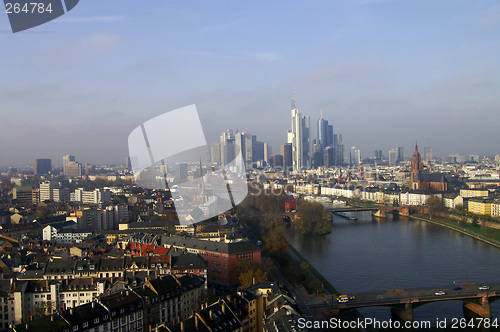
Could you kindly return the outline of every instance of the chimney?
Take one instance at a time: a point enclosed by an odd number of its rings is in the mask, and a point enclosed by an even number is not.
[[[180,323],[180,326],[181,332],[185,332],[184,323],[182,320]]]
[[[209,317],[211,321],[213,319],[213,315],[212,310],[209,310]]]
[[[225,314],[225,303],[226,302],[222,301],[222,306],[221,304],[222,309],[222,313]]]
[[[194,316],[195,320],[195,329],[198,330],[198,317],[196,313],[195,314]]]
[[[73,308],[70,308],[70,315],[73,315]]]

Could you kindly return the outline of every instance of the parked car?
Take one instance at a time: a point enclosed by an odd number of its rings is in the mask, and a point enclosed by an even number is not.
[[[435,292],[435,295],[439,296],[447,294],[443,291],[437,291],[439,292]]]

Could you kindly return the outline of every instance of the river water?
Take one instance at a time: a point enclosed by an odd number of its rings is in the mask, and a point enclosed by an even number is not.
[[[405,217],[389,216],[387,220],[375,219],[370,212],[352,212],[345,214],[357,217],[358,221],[353,221],[334,215],[332,233],[324,236],[306,236],[290,233],[291,243],[338,291],[344,294],[350,294],[383,291],[393,289],[403,289],[452,287],[467,283],[487,284],[492,283],[500,283],[500,249],[476,240],[460,233],[432,224]],[[414,309],[415,320],[428,320],[460,318],[464,317],[461,301],[446,301],[424,305]],[[364,316],[386,321],[391,318],[390,309],[386,307],[359,309]],[[500,301],[491,304],[493,318],[500,318]]]

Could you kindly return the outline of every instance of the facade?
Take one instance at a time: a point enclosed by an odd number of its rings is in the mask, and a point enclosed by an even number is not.
[[[281,154],[283,157],[283,169],[287,171],[293,168],[292,149],[292,144],[290,143],[288,143],[281,146]]]
[[[298,170],[310,167],[310,116],[304,116],[295,108],[294,104],[291,113],[291,120],[292,118],[291,128],[292,128],[288,135],[288,143],[292,143],[292,155],[293,169]]]
[[[413,155],[411,163],[410,182],[413,183],[415,177],[423,172],[423,162],[420,154],[418,151],[418,145],[415,146],[415,151]],[[421,189],[419,188],[412,188],[415,189]]]
[[[481,197],[487,197],[489,196],[489,192],[488,190],[480,189],[461,189],[460,192],[460,196],[464,198]]]
[[[297,209],[297,204],[295,199],[293,195],[288,195],[285,201],[285,212],[291,212]]]
[[[35,159],[34,162],[34,175],[41,175],[48,174],[51,170],[52,169],[51,164],[51,159]]]
[[[260,264],[261,258],[261,249],[249,241],[243,241],[227,243],[202,240],[191,238],[183,238],[179,236],[170,236],[172,237],[163,236],[161,240],[161,245],[168,248],[172,248],[184,249],[190,252],[200,255],[208,264],[207,279],[209,283],[230,285],[233,281],[230,278],[229,272],[237,260],[245,260],[252,264]]]
[[[66,155],[64,156],[63,157],[63,172],[66,176],[66,165],[70,163],[68,162],[74,162],[76,161],[75,156],[71,155]]]
[[[356,167],[360,164],[361,160],[360,150],[355,148],[356,147],[352,147],[350,151],[350,165]]]
[[[13,190],[13,199],[19,204],[33,204],[32,199],[33,191],[32,187],[28,186],[23,186],[19,187],[15,187]]]
[[[64,243],[80,243],[93,233],[91,231],[81,230],[77,230],[73,228],[66,228],[68,229],[59,228],[49,225],[44,228],[42,232],[43,236],[43,240],[48,241],[54,241]]]
[[[473,213],[480,214],[488,215],[492,215],[492,207],[493,199],[475,197],[468,200],[468,211]]]
[[[443,204],[446,208],[450,209],[454,209],[459,205],[464,205],[463,197],[459,195],[450,195],[452,196],[447,196],[443,197]]]

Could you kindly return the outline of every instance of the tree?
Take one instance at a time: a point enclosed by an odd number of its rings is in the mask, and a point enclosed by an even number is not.
[[[296,226],[299,232],[303,234],[322,235],[331,232],[331,225],[326,219],[324,213],[324,208],[321,203],[304,201],[300,201],[297,208],[296,221]]]
[[[431,216],[439,213],[445,210],[441,200],[438,196],[432,195],[431,194],[427,200],[426,200],[425,204],[428,209]]]
[[[267,281],[267,274],[264,272],[259,268],[252,268],[245,272],[241,273],[238,277],[238,279],[240,286],[239,288],[242,289],[247,288],[254,284]]]
[[[243,259],[238,259],[232,266],[229,274],[230,282],[239,285],[239,288],[246,288],[250,286],[254,283],[264,282],[267,281],[267,273],[263,271],[261,266],[254,264],[250,261]]]
[[[286,239],[279,231],[275,230],[271,230],[263,239],[263,251],[265,254],[275,258],[276,259],[280,259],[288,254],[289,248],[288,243]]]
[[[466,222],[466,218],[461,218],[458,223],[459,225],[459,227],[464,228],[465,228]]]

